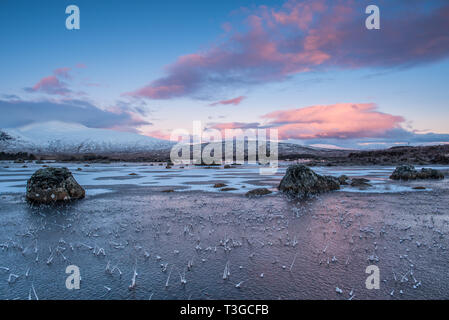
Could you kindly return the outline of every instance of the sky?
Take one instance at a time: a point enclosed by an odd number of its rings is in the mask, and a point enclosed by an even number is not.
[[[206,130],[247,129],[277,129],[280,139],[310,145],[346,148],[374,148],[408,144],[430,144],[449,143],[449,3],[444,0],[370,0],[266,0],[188,1],[46,0],[40,1],[0,0],[0,128],[16,128],[46,121],[57,121],[78,123],[89,127],[131,132],[166,139],[174,129],[192,130],[192,121],[200,121]],[[380,30],[368,30],[365,25],[367,5],[376,4],[380,10]],[[65,23],[68,14],[64,11],[69,4],[80,8],[80,30],[67,30]]]

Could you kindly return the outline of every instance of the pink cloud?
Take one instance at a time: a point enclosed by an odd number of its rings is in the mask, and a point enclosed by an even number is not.
[[[401,123],[405,121],[404,117],[391,115],[377,111],[377,106],[372,103],[339,103],[332,105],[320,105],[288,110],[271,112],[261,117],[268,121],[263,125],[256,123],[247,123],[237,122],[214,124],[211,127],[222,131],[226,129],[277,128],[280,139],[302,139],[333,138],[342,139],[375,137],[380,136],[390,130],[399,128]]]
[[[170,140],[170,134],[159,130],[155,130],[151,131],[143,132],[144,135],[159,139],[166,140]]]
[[[48,76],[43,78],[36,83],[32,88],[28,88],[27,91],[34,92],[43,92],[49,94],[60,95],[64,96],[70,93],[71,91],[67,88],[65,83],[59,80],[56,76],[52,75],[53,76]]]
[[[41,92],[53,95],[57,95],[66,96],[72,93],[76,94],[80,96],[85,95],[85,93],[81,91],[75,92],[69,89],[66,82],[62,81],[62,79],[67,80],[72,80],[71,72],[73,68],[69,67],[61,67],[53,70],[53,75],[45,77],[38,81],[33,87],[29,88],[25,88],[26,91],[31,92]],[[85,68],[86,66],[82,64],[79,64],[74,67],[79,68]]]
[[[136,91],[123,94],[125,95],[146,97],[154,99],[165,99],[169,97],[181,96],[184,91],[185,93],[185,85],[181,84],[173,84],[171,85],[147,86],[140,89]]]
[[[364,11],[369,1],[339,0],[289,0],[280,8],[261,6],[251,12],[248,8],[244,28],[226,26],[226,40],[203,51],[179,57],[176,61],[166,67],[166,76],[155,80],[143,87],[127,94],[133,96],[151,99],[167,99],[191,95],[218,86],[246,83],[259,83],[283,80],[290,76],[306,72],[334,68],[356,68],[369,67],[384,68],[411,65],[435,61],[449,56],[449,4],[443,3],[432,7],[425,3],[414,3],[415,11],[408,10],[409,1],[402,0],[392,1],[378,0],[379,4],[383,9],[381,30],[367,30],[364,26]]]
[[[284,111],[277,111],[264,115],[263,118],[268,119],[271,127],[278,128],[280,139],[302,139],[325,138],[358,138],[379,136],[389,130],[399,127],[399,124],[405,121],[402,117],[379,112],[376,105],[372,103],[341,103],[332,105],[320,105]]]
[[[210,104],[210,106],[225,105],[237,105],[241,103],[246,97],[244,96],[240,96],[232,99],[219,101],[214,103]]]

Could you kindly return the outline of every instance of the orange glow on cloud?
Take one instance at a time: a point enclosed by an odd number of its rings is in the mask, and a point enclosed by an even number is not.
[[[354,138],[375,137],[383,134],[387,131],[399,127],[400,123],[405,121],[403,117],[391,115],[377,111],[377,106],[373,103],[340,103],[331,105],[320,105],[288,110],[271,112],[261,117],[269,121],[263,127],[257,123],[246,123],[236,122],[215,124],[211,127],[222,131],[226,129],[273,128],[278,129],[279,139],[303,139],[326,138]]]

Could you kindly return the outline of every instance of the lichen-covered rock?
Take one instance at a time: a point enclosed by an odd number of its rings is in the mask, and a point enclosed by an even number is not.
[[[398,166],[390,177],[390,179],[397,180],[415,180],[417,177],[418,172],[413,165],[400,165],[402,166]]]
[[[340,184],[337,178],[329,176],[322,176],[317,174],[305,165],[298,164],[289,166],[284,176],[279,185],[279,190],[295,195],[304,196],[326,192],[340,189]]]
[[[247,192],[245,195],[248,197],[256,197],[270,194],[273,192],[265,188],[258,188]]]
[[[402,165],[397,167],[393,173],[390,177],[390,179],[397,180],[405,180],[428,179],[444,179],[444,174],[440,171],[434,169],[426,168],[422,168],[421,171],[416,170],[414,166],[410,165]]]
[[[26,197],[28,201],[35,203],[49,204],[51,203],[68,201],[85,198],[85,191],[77,182],[67,168],[49,168],[41,169],[37,170],[27,182],[27,188]]]

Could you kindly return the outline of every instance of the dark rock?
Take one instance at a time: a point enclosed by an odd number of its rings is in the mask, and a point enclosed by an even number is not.
[[[270,194],[273,192],[265,188],[258,188],[247,192],[245,195],[248,197],[261,196],[265,195]]]
[[[370,180],[363,178],[355,178],[351,180],[351,186],[355,187],[364,188],[371,187],[372,185],[368,183]]]
[[[137,174],[135,173],[129,173],[129,176],[137,176]]]
[[[223,168],[225,169],[229,169],[232,168],[231,165],[227,164],[226,165],[225,164]]]
[[[161,192],[167,193],[171,193],[175,191],[173,189],[169,189],[168,190],[164,190]]]
[[[22,159],[21,158],[14,160],[14,163],[24,163],[26,162]]]
[[[447,155],[437,154],[431,161],[432,163],[439,164],[449,164],[449,157],[445,156]]]
[[[219,190],[222,191],[226,191],[224,192],[229,191],[239,190],[236,188],[229,187],[227,188],[223,188]]]
[[[417,190],[426,190],[426,188],[422,186],[415,186],[417,187],[413,187],[412,189]]]
[[[398,166],[390,177],[390,179],[397,180],[413,180],[417,179],[418,172],[413,165],[400,165],[402,166]]]
[[[226,184],[222,183],[217,183],[212,187],[217,188],[222,188],[228,186]]]
[[[406,180],[427,179],[444,179],[444,174],[440,171],[433,169],[426,168],[422,168],[421,171],[416,170],[413,165],[402,165],[397,167],[393,173],[390,177],[390,179],[397,180],[403,180],[408,181]]]
[[[46,168],[37,170],[27,182],[27,189],[26,196],[27,200],[31,202],[47,204],[57,202],[81,199],[85,197],[85,191],[77,182],[67,168]]]
[[[316,194],[340,189],[340,184],[337,178],[329,176],[322,176],[317,174],[305,165],[296,164],[288,167],[287,171],[279,185],[279,190],[295,195],[306,196],[310,194]]]
[[[348,176],[344,175],[342,175],[338,177],[338,182],[339,180],[340,185],[347,185],[349,184],[348,182],[348,178],[349,180]]]
[[[444,179],[444,174],[440,171],[434,169],[426,168],[422,168],[420,172],[418,174],[418,178],[421,179]]]
[[[221,165],[214,162],[216,161],[214,161],[211,163],[207,163],[202,160],[201,163],[196,163],[193,165],[197,166],[201,166],[199,167],[203,166],[204,168],[204,166],[211,167],[220,167]]]

